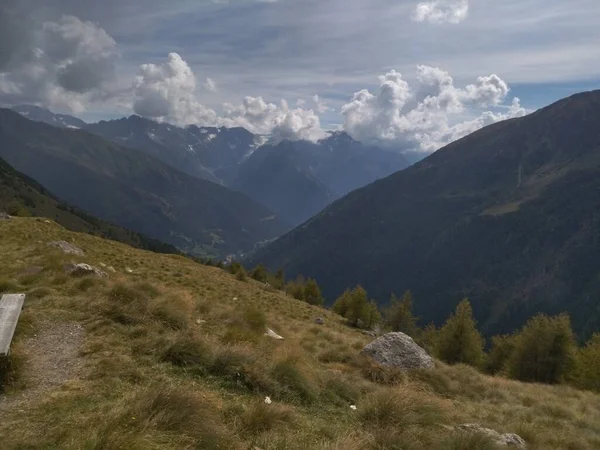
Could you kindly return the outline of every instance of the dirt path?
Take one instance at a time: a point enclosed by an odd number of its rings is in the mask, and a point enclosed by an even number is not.
[[[0,395],[0,411],[5,411],[23,404],[51,390],[60,386],[69,380],[77,377],[82,367],[82,360],[79,354],[79,349],[83,341],[84,333],[83,329],[80,325],[71,323],[50,323],[42,325],[38,333],[32,337],[27,339],[22,343],[26,353],[26,365],[23,375],[27,388],[20,392],[9,396]]]

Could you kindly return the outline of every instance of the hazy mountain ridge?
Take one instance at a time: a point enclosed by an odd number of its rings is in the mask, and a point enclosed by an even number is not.
[[[250,250],[258,242],[274,238],[287,229],[287,225],[279,220],[271,211],[242,194],[210,182],[192,177],[138,151],[118,146],[85,131],[62,129],[27,120],[8,110],[0,110],[0,156],[17,169],[35,179],[68,203],[79,207],[98,217],[174,245],[180,249],[191,253],[218,256]]]
[[[330,300],[351,284],[361,283],[381,302],[386,302],[390,292],[415,291],[417,313],[426,321],[441,321],[463,296],[470,296],[476,314],[487,334],[517,327],[537,310],[552,313],[566,310],[572,313],[576,330],[584,335],[598,328],[600,317],[593,299],[600,295],[600,285],[595,281],[600,274],[600,232],[597,195],[600,190],[600,90],[566,99],[523,118],[506,121],[485,128],[444,148],[414,166],[356,191],[336,202],[307,224],[294,230],[260,251],[250,260],[252,264],[262,262],[273,268],[284,267],[289,274],[301,273],[317,278]]]

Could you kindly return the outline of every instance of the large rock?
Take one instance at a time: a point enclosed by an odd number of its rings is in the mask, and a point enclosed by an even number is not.
[[[481,434],[486,436],[498,446],[513,447],[521,449],[526,449],[527,447],[526,442],[518,435],[511,433],[502,434],[492,429],[485,428],[478,424],[465,424],[461,425],[458,425],[455,429],[462,432]]]
[[[57,241],[53,242],[50,242],[48,245],[59,248],[60,249],[66,254],[71,254],[80,256],[84,256],[84,254],[83,250],[76,246],[68,242],[64,241]]]
[[[97,268],[87,264],[79,263],[80,264],[67,265],[65,268],[68,273],[75,277],[94,276],[105,278],[108,276],[107,273]]]
[[[362,350],[360,354],[371,358],[383,366],[404,369],[434,369],[434,362],[424,349],[417,345],[411,337],[401,332],[393,332],[383,335],[369,344]]]

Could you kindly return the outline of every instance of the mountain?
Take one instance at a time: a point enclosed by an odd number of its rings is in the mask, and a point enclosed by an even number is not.
[[[118,241],[135,247],[163,253],[177,253],[177,249],[170,245],[151,239],[139,234],[95,218],[78,209],[61,202],[34,180],[16,171],[0,157],[0,211],[12,214],[27,215],[50,218],[71,231],[82,232]]]
[[[28,120],[9,110],[0,110],[0,156],[15,168],[33,178],[69,204],[79,207],[100,218],[171,244],[182,250],[193,254],[218,256],[251,250],[259,242],[274,238],[286,230],[287,226],[265,207],[238,193],[216,184],[187,175],[141,152],[116,145],[85,131],[63,129]]]
[[[156,122],[135,115],[125,118],[87,125],[86,130],[119,144],[140,150],[190,175],[220,184],[227,184],[235,175],[239,162],[263,141],[243,128],[220,128],[191,126],[186,128],[182,128],[169,124]]]
[[[334,196],[325,184],[316,177],[311,168],[300,161],[302,154],[298,150],[298,143],[285,141],[275,147],[271,146],[265,146],[258,149],[241,168],[232,187],[263,203],[277,214],[288,222],[296,225],[302,223],[319,212],[334,200]]]
[[[73,116],[54,113],[46,109],[32,105],[20,105],[12,108],[12,110],[17,112],[30,120],[36,121],[63,128],[83,129],[88,125],[83,121]]]
[[[408,166],[407,162],[402,155],[374,147],[366,146],[354,140],[346,132],[335,132],[327,138],[316,143],[305,141],[284,141],[276,145],[265,145],[255,150],[241,167],[232,187],[265,204],[288,222],[299,225],[319,212],[333,201],[351,191]]]
[[[250,260],[249,264],[264,263],[271,268],[284,267],[288,276],[300,273],[317,279],[331,301],[346,288],[360,283],[380,302],[386,302],[391,292],[414,291],[416,311],[423,323],[443,321],[462,297],[469,297],[481,326],[487,334],[513,330],[538,311],[549,313],[569,311],[579,335],[586,336],[600,328],[600,198],[600,90],[573,96],[525,117],[497,123],[449,145],[411,167],[356,191],[336,202],[310,221],[257,252]]]

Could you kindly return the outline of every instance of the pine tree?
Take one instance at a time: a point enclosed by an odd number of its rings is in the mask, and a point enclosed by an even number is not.
[[[477,367],[481,366],[485,358],[484,349],[484,339],[477,329],[475,320],[473,318],[471,305],[468,299],[464,299],[457,307],[455,313],[451,316],[440,330],[437,345],[437,352],[440,359],[450,364],[455,364],[459,363],[468,364]]]
[[[365,289],[360,286],[358,286],[351,291],[349,298],[345,316],[351,325],[360,328],[366,328],[370,315],[370,311],[367,293]]]
[[[490,352],[488,356],[487,365],[487,371],[492,374],[497,374],[505,370],[508,362],[511,357],[515,347],[516,335],[500,335],[492,337],[492,344]]]
[[[267,282],[268,278],[268,273],[265,267],[264,266],[259,264],[259,265],[254,268],[251,273],[251,278],[258,281],[263,283]]]
[[[418,328],[416,324],[417,318],[413,316],[412,309],[413,298],[411,291],[406,291],[403,295],[401,300],[397,299],[393,293],[391,294],[390,305],[385,311],[385,322],[394,332],[402,332],[414,338],[417,334]]]
[[[313,305],[317,305],[319,306],[323,304],[324,300],[320,289],[316,281],[316,280],[309,278],[304,286],[303,300],[308,303]]]
[[[579,388],[589,390],[600,392],[600,334],[595,334],[582,349],[577,352],[575,359],[574,369],[570,378],[573,384]]]
[[[509,373],[512,377],[522,381],[549,383],[558,383],[562,381],[572,367],[575,355],[576,345],[570,322],[569,316],[565,314],[554,317],[539,314],[529,321],[516,337],[514,350],[508,362]]]
[[[277,289],[281,289],[284,287],[285,283],[285,275],[283,269],[279,268],[281,269],[278,269],[273,278],[271,282],[272,286]]]
[[[345,318],[348,308],[349,300],[351,295],[351,291],[347,289],[341,296],[336,299],[332,308],[333,312]]]
[[[298,275],[296,280],[290,282],[286,284],[285,289],[286,293],[291,296],[298,300],[304,300],[305,285],[306,283],[305,279],[302,275]]]

